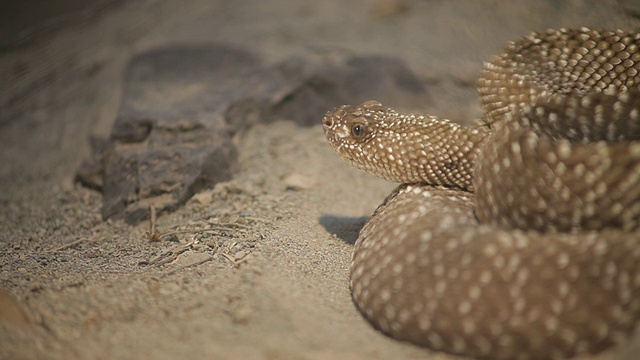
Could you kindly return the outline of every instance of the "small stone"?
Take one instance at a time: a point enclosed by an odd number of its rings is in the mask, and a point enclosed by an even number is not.
[[[30,324],[30,321],[23,309],[19,303],[6,289],[0,288],[0,323],[22,326]]]
[[[298,173],[294,173],[287,176],[283,180],[287,190],[292,190],[296,191],[303,190],[307,190],[313,188],[315,185],[315,181],[309,177]]]
[[[236,307],[231,313],[232,319],[233,317],[234,322],[239,323],[245,323],[249,321],[256,311],[253,307],[247,304],[241,304]]]
[[[373,15],[377,18],[382,19],[394,17],[405,13],[409,10],[409,6],[406,0],[379,0],[374,3],[372,10]]]
[[[191,201],[201,204],[207,204],[211,203],[212,200],[213,190],[210,190],[206,191],[200,192],[194,195],[191,199]]]

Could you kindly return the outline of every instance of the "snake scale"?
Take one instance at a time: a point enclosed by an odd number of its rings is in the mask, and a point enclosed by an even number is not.
[[[510,43],[485,65],[478,84],[485,124],[467,128],[435,116],[399,113],[372,100],[356,106],[343,105],[328,112],[322,122],[329,144],[344,159],[359,168],[401,184],[375,212],[362,229],[355,245],[350,274],[352,296],[361,313],[376,327],[388,335],[435,350],[478,358],[497,359],[557,359],[598,354],[629,339],[640,319],[640,34],[582,28],[553,30],[529,35]]]

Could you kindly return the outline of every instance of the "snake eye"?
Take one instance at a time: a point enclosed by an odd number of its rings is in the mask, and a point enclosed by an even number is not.
[[[352,136],[357,139],[361,138],[365,135],[366,131],[365,130],[365,126],[362,124],[354,124],[351,129]]]

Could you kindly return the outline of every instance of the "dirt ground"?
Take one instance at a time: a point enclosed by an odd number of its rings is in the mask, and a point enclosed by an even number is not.
[[[132,227],[121,221],[104,221],[101,215],[102,195],[73,182],[78,165],[90,155],[90,137],[107,137],[121,103],[127,65],[133,57],[147,50],[175,44],[227,43],[251,50],[269,64],[300,55],[378,54],[402,58],[426,83],[429,98],[422,110],[464,121],[480,117],[474,84],[483,62],[512,38],[545,28],[578,27],[640,29],[640,7],[633,1],[456,1],[444,0],[316,1],[280,0],[204,1],[65,1],[57,8],[41,8],[40,2],[26,1],[20,6],[0,6],[0,220],[0,359],[172,359],[176,358],[249,359],[444,359],[450,357],[387,338],[369,326],[351,303],[348,284],[350,254],[360,226],[394,186],[360,172],[341,162],[325,142],[320,124],[305,128],[288,119],[255,126],[233,140],[238,147],[240,168],[234,179],[197,194],[182,208],[155,221],[161,237],[149,240],[149,221]],[[631,350],[617,357],[633,359]]]

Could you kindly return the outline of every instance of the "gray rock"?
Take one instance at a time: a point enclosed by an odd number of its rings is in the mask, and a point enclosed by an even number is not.
[[[194,194],[219,182],[231,179],[237,168],[237,150],[232,141],[232,136],[260,122],[265,123],[278,119],[290,119],[304,126],[316,125],[328,109],[343,103],[357,103],[373,98],[402,107],[424,106],[428,99],[424,83],[399,60],[373,56],[351,56],[330,60],[320,58],[308,59],[294,58],[272,66],[263,65],[256,56],[246,51],[226,45],[213,45],[206,47],[188,47],[160,49],[143,54],[132,61],[120,110],[109,138],[105,142],[95,141],[94,158],[83,163],[76,174],[77,180],[87,186],[103,192],[103,218],[121,218],[130,223],[137,223],[149,217],[149,207],[154,206],[159,213],[174,210],[183,204]]]

